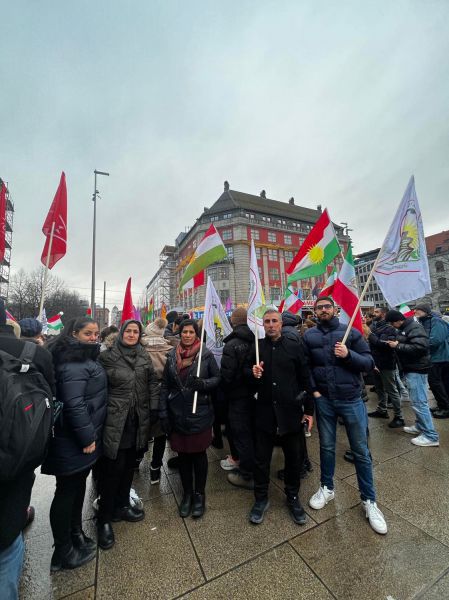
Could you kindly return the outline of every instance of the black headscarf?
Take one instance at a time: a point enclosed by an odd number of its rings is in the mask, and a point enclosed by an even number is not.
[[[142,324],[137,320],[133,319],[129,319],[124,322],[121,326],[119,333],[117,337],[116,344],[119,350],[125,358],[127,358],[129,362],[133,362],[137,356],[140,350],[143,348],[140,342],[143,331]],[[130,323],[136,323],[139,329],[139,338],[135,345],[131,346],[123,342],[123,334],[126,328]]]

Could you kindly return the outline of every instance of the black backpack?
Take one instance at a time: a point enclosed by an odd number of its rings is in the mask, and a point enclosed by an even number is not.
[[[32,470],[41,465],[45,457],[53,425],[53,402],[51,389],[42,374],[33,363],[36,347],[36,343],[26,342],[19,359],[0,349],[0,481],[13,480],[25,471]]]

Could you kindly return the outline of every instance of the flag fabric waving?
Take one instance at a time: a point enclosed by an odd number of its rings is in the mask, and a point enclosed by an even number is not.
[[[204,324],[206,336],[206,346],[213,354],[218,365],[220,367],[224,345],[223,340],[233,331],[230,325],[217,293],[210,277],[208,277],[207,283],[204,316]]]
[[[0,262],[4,259],[6,247],[6,184],[0,180]]]
[[[42,231],[46,237],[46,241],[44,247],[41,257],[42,264],[46,266],[48,254],[49,256],[49,269],[52,269],[55,264],[66,254],[67,244],[67,194],[65,174],[66,173],[62,172],[59,185],[43,226]],[[51,249],[50,244],[51,231],[54,222],[54,229]]]
[[[61,318],[61,316],[64,314],[61,312],[56,315],[47,319],[47,325],[48,333],[52,334],[56,334],[60,332],[63,328],[63,324]]]
[[[339,319],[341,323],[345,324],[349,323],[358,303],[359,297],[356,281],[356,277],[353,259],[351,246],[349,246],[345,259],[335,284],[332,296],[335,302],[339,304],[341,309]],[[359,309],[352,326],[357,329],[363,334],[361,311]]]
[[[298,296],[294,289],[290,287],[286,287],[284,298],[279,307],[279,312],[289,312],[294,314],[298,313],[304,304],[304,303]]]
[[[181,291],[185,284],[196,275],[210,265],[226,257],[227,253],[221,237],[212,223],[206,232],[203,238],[198,245],[181,279],[179,286]]]
[[[287,280],[288,284],[298,280],[320,275],[326,272],[326,267],[341,251],[334,229],[327,210],[325,209],[301,246],[297,254],[287,269],[288,276]]]
[[[124,299],[121,318],[121,324],[127,320],[135,318],[134,313],[132,297],[131,288],[131,276],[127,282]]]
[[[154,296],[152,296],[150,300],[148,305],[147,320],[148,322],[152,322],[154,319]]]
[[[431,292],[431,286],[422,219],[415,188],[415,181],[412,175],[403,197],[376,261],[373,274],[387,302],[392,306],[400,305],[414,299],[423,297]]]
[[[406,303],[403,304],[399,306],[399,310],[406,318],[415,316],[414,315],[414,310],[411,309]]]
[[[324,296],[332,296],[335,284],[337,277],[337,270],[335,266],[334,266],[332,271],[329,276],[324,286],[319,295],[319,297]]]
[[[266,309],[265,298],[260,279],[255,249],[253,240],[251,240],[251,248],[250,265],[249,280],[250,288],[247,312],[247,322],[248,326],[255,335],[260,339],[265,337],[265,331],[263,325],[263,313]]]
[[[160,316],[165,319],[167,314],[167,308],[165,303],[163,300],[161,308]]]
[[[192,278],[188,281],[186,283],[182,288],[183,293],[184,292],[188,290],[192,290],[197,288],[200,286],[205,284],[205,272],[203,269],[201,272],[197,274]]]

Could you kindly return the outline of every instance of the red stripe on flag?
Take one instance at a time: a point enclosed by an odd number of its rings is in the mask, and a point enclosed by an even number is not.
[[[326,208],[325,209],[299,249],[297,254],[287,269],[287,273],[291,274],[294,270],[297,264],[301,261],[311,248],[315,245],[322,239],[325,228],[329,225],[330,221],[329,215]]]

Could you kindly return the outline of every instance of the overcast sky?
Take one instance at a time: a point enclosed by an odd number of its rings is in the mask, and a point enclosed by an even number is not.
[[[69,205],[69,252],[51,271],[86,296],[90,296],[93,169],[109,171],[111,177],[98,179],[97,287],[107,280],[109,304],[121,304],[127,277],[133,275],[135,297],[158,269],[158,253],[220,196],[226,178],[232,189],[257,194],[265,188],[268,197],[286,201],[293,195],[298,205],[327,207],[334,222],[349,221],[356,253],[380,246],[412,172],[415,176],[426,236],[449,228],[449,1],[381,1],[185,0],[94,0],[26,2],[18,0],[3,4],[0,43],[0,176],[8,182],[15,209],[12,267],[30,269],[38,265],[44,241],[41,228],[63,169],[66,173]]]

